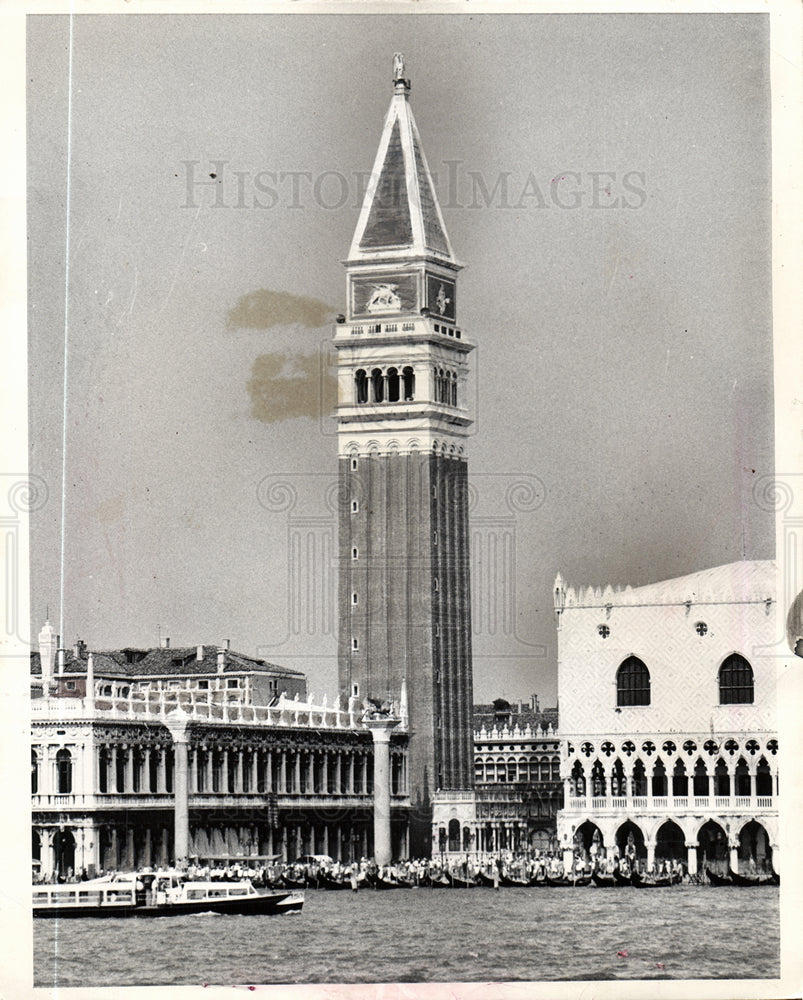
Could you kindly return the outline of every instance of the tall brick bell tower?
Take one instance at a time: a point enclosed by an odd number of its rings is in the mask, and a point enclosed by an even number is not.
[[[398,703],[406,688],[410,733],[408,779],[413,807],[410,828],[410,855],[421,857],[444,850],[474,850],[476,831],[473,785],[472,672],[466,436],[472,420],[467,407],[468,355],[473,348],[457,325],[456,278],[461,267],[453,254],[409,102],[410,86],[400,54],[394,57],[393,93],[373,169],[347,260],[347,309],[335,329],[339,388],[338,421],[340,496],[339,545],[339,680],[341,697]]]

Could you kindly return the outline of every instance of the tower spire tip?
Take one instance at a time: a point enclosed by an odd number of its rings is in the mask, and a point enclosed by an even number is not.
[[[410,84],[409,80],[405,78],[405,71],[404,58],[402,53],[396,52],[393,57],[393,76],[394,90],[398,93],[405,93],[410,90]]]

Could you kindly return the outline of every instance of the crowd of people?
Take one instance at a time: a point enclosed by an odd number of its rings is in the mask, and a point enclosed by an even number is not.
[[[603,856],[599,854],[551,852],[547,851],[524,854],[503,851],[493,855],[472,855],[409,859],[380,867],[367,856],[352,862],[336,861],[326,856],[308,857],[295,862],[237,860],[203,864],[195,860],[178,866],[188,881],[237,881],[248,878],[258,889],[281,885],[285,879],[314,887],[321,876],[332,881],[349,882],[352,888],[379,879],[389,882],[401,881],[414,885],[424,885],[434,881],[457,877],[468,882],[475,881],[481,876],[497,881],[502,878],[522,882],[551,878],[584,877],[596,873],[609,875],[618,872],[627,877],[635,868],[644,875],[687,877],[687,866],[679,860],[662,859],[649,866],[632,854]],[[90,875],[86,869],[75,871],[69,869],[53,879],[34,872],[33,882],[37,884],[51,881],[80,882],[90,878],[109,877],[117,872],[101,869]],[[142,872],[158,874],[162,869],[146,868]]]

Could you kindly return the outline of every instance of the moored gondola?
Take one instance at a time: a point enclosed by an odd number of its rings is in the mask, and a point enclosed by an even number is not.
[[[499,882],[500,886],[514,888],[521,888],[529,886],[529,881],[516,878],[512,878],[501,874]]]
[[[300,878],[294,878],[284,873],[281,878],[281,882],[286,888],[295,889],[303,889],[308,887],[308,880],[305,875]]]
[[[595,885],[599,887],[616,887],[617,883],[613,875],[605,875],[595,871],[592,875],[592,880]]]
[[[341,878],[335,878],[322,872],[317,875],[317,887],[321,889],[330,890],[348,890],[352,888],[350,880],[345,880]]]
[[[676,884],[677,881],[673,875],[661,876],[656,877],[652,876],[645,877],[635,869],[631,876],[631,884],[637,888],[666,888]]]
[[[733,885],[745,887],[776,885],[772,876],[762,878],[759,876],[744,876],[729,868],[728,874]]]
[[[546,876],[545,881],[547,886],[552,887],[584,887],[591,884],[591,876],[579,876],[576,878],[554,878],[550,876]]]
[[[476,881],[478,885],[491,888],[494,888],[496,883],[494,877],[482,871],[479,871],[476,876]]]
[[[477,884],[473,879],[465,878],[459,875],[453,873],[449,876],[453,888],[469,888],[473,887]]]
[[[618,870],[614,870],[613,875],[616,886],[621,887],[632,886],[631,876],[625,874]]]
[[[447,888],[451,888],[451,881],[443,874],[435,876],[430,876],[429,881],[429,887],[440,889]]]
[[[723,876],[706,868],[705,871],[711,885],[718,887],[729,886],[734,885],[729,876]]]
[[[381,876],[374,874],[367,874],[366,881],[368,886],[376,890],[387,890],[398,889],[399,887],[398,883],[394,880],[382,878]]]

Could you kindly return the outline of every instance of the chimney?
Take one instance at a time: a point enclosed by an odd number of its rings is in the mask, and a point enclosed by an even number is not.
[[[231,641],[230,639],[226,639],[225,644],[225,648],[227,652],[230,651],[231,645]]]
[[[217,673],[221,675],[224,671],[226,662],[226,649],[221,647],[217,651]]]
[[[197,645],[196,650],[196,661],[201,662],[204,657],[204,649],[203,645]]]
[[[170,637],[161,637],[160,644],[161,648],[166,649],[170,648]]]

